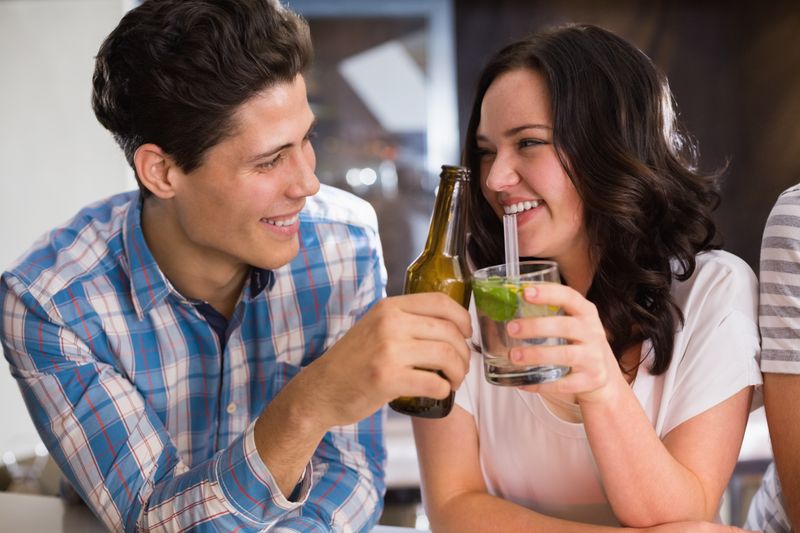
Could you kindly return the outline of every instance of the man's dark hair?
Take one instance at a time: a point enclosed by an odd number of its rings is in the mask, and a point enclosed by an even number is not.
[[[595,26],[574,24],[550,29],[505,47],[489,61],[480,78],[466,134],[463,162],[473,171],[470,256],[477,268],[503,262],[503,225],[480,191],[480,154],[476,139],[483,99],[491,83],[506,72],[527,68],[541,75],[549,87],[553,117],[553,144],[584,205],[584,222],[597,268],[586,298],[595,303],[617,359],[625,350],[647,339],[653,340],[654,360],[651,373],[664,373],[671,360],[675,333],[683,317],[670,292],[673,279],[686,280],[695,272],[695,254],[716,247],[716,228],[711,213],[719,203],[718,182],[720,172],[704,173],[697,169],[697,147],[677,124],[675,105],[665,76],[643,52],[613,33]]]
[[[298,15],[282,6],[277,0],[145,0],[141,5],[127,13],[101,46],[97,56],[93,81],[92,105],[98,121],[112,133],[134,170],[134,153],[143,143],[154,143],[170,155],[182,170],[190,172],[202,164],[205,152],[232,133],[234,112],[244,102],[259,92],[281,82],[290,82],[307,69],[312,59],[312,47],[307,23]],[[143,195],[150,193],[139,182]]]

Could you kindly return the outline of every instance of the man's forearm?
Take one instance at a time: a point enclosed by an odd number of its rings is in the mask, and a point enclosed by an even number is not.
[[[308,392],[314,388],[315,371],[306,367],[275,397],[256,423],[254,434],[257,444],[260,440],[259,454],[276,482],[285,495],[293,490],[303,469],[313,457],[313,485],[307,479],[308,492],[302,490],[297,501],[302,501],[302,514],[285,517],[274,526],[282,531],[338,530],[351,527],[354,531],[369,530],[381,515],[384,486],[385,449],[382,434],[383,411],[380,409],[352,425],[328,427],[331,418],[325,414],[329,405],[322,405]]]
[[[280,392],[259,416],[254,429],[255,445],[262,460],[269,470],[284,495],[288,498],[300,479],[305,468],[328,429],[321,424],[313,414],[318,407],[310,405],[309,395],[304,392],[303,382],[304,378],[302,371]]]

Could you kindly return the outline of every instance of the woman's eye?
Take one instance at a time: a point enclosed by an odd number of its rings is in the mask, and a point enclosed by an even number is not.
[[[479,159],[485,159],[494,156],[494,151],[485,148],[481,148],[479,147],[476,151],[477,155]]]
[[[538,139],[521,139],[518,144],[519,148],[526,148],[546,144],[546,142]]]

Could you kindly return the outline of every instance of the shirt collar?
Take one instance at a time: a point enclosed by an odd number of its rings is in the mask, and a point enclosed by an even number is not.
[[[267,288],[272,289],[275,283],[275,276],[274,272],[270,270],[253,267],[252,266],[250,275],[249,294],[250,299],[256,298],[257,296]]]
[[[157,264],[145,240],[141,225],[142,194],[139,194],[129,207],[123,229],[123,238],[128,266],[133,303],[138,317],[142,319],[148,311],[163,300],[169,294],[171,286]]]
[[[125,255],[127,259],[133,303],[138,317],[142,319],[147,312],[166,298],[170,291],[174,291],[180,298],[185,298],[176,291],[160,269],[146,242],[141,225],[142,199],[141,193],[131,204],[128,210],[123,228],[123,235],[125,250]],[[248,299],[254,299],[267,288],[271,289],[275,283],[275,273],[270,270],[252,267],[250,274],[250,282],[246,287],[246,291],[250,293],[245,295]]]

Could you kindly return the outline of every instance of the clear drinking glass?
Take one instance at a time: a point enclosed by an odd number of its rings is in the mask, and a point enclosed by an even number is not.
[[[520,339],[508,337],[506,326],[510,320],[520,318],[552,316],[564,313],[560,307],[526,302],[522,294],[526,287],[540,283],[560,283],[560,277],[556,261],[524,261],[519,263],[519,277],[511,280],[506,274],[506,265],[499,265],[483,268],[473,273],[472,286],[480,329],[485,378],[491,384],[509,386],[520,386],[541,383],[558,379],[570,373],[570,366],[548,365],[527,366],[513,364],[508,357],[511,349],[520,346],[565,344],[565,340],[560,338],[542,338]]]

